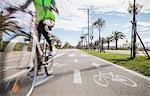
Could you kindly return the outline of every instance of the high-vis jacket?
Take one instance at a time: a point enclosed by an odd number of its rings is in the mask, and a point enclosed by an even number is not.
[[[56,17],[54,13],[50,8],[51,8],[52,5],[53,7],[53,1],[51,0],[32,0],[34,1],[34,5],[36,10],[36,16],[37,22],[40,22],[41,20],[50,19],[55,21]]]

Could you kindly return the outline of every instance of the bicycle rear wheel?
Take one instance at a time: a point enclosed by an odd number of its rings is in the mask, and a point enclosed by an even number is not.
[[[53,66],[54,56],[49,56],[50,51],[47,43],[45,41],[44,46],[44,62],[47,62],[46,65],[44,65],[45,72],[47,76],[51,75],[53,71]]]
[[[3,89],[2,94],[2,96],[28,96],[32,93],[34,86],[36,78],[37,68],[37,58],[35,54],[35,51],[37,50],[32,51],[36,45],[32,45],[34,44],[30,42],[26,42],[25,39],[29,39],[28,38],[21,36],[17,36],[9,42],[6,47],[5,52],[6,52],[5,56],[4,67],[3,67],[1,72],[3,72],[4,76],[4,77],[1,84],[1,88]],[[10,61],[12,62],[9,62]]]

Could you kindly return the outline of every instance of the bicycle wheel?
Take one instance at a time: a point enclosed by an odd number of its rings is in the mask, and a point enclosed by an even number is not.
[[[1,84],[2,87],[0,88],[3,88],[2,96],[28,96],[32,93],[34,86],[36,78],[37,66],[37,58],[35,54],[35,51],[37,50],[32,51],[36,45],[33,46],[33,43],[27,42],[25,41],[26,37],[21,36],[17,36],[11,40],[7,45],[5,51],[8,54],[5,54],[5,60],[6,60],[4,64],[5,65],[3,69],[7,69],[2,73],[4,73],[4,77]],[[10,61],[12,62],[9,62]]]
[[[94,75],[93,78],[95,82],[96,83],[101,86],[106,87],[110,84],[109,83],[106,78],[102,77],[101,77],[98,75]]]
[[[47,44],[44,46],[46,46],[45,49],[45,57],[44,55],[45,59],[45,62],[47,62],[45,66],[44,65],[45,72],[47,76],[51,75],[53,71],[53,60],[54,60],[53,56],[49,56],[50,51]]]
[[[124,76],[118,75],[117,74],[117,79],[122,83],[128,86],[133,87],[137,87],[137,84],[132,80]]]

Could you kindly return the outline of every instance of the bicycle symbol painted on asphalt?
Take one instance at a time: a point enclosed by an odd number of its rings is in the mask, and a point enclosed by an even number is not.
[[[124,76],[120,75],[116,75],[112,72],[106,73],[99,72],[99,74],[98,75],[94,75],[93,78],[93,79],[95,82],[96,83],[101,86],[106,87],[109,85],[109,81],[107,80],[111,80],[115,82],[119,82],[128,86],[133,87],[137,87],[137,84],[132,80]]]

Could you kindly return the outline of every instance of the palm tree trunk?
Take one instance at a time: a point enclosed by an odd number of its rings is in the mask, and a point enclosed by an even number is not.
[[[107,48],[109,51],[109,42],[107,42]]]
[[[116,41],[116,51],[118,48],[118,40],[114,40]]]
[[[100,29],[100,25],[99,27],[99,52],[103,51],[101,49],[101,40]]]
[[[104,42],[102,40],[102,50],[104,50],[104,46],[103,48]]]

